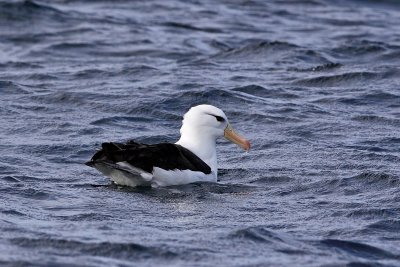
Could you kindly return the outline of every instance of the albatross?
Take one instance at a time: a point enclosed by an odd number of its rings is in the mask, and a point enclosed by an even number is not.
[[[250,142],[235,132],[223,111],[215,106],[205,104],[192,107],[184,116],[180,130],[181,138],[175,143],[144,144],[133,141],[125,143],[110,142],[102,144],[102,148],[94,154],[90,161],[86,162],[88,166],[92,167],[111,179],[115,184],[134,187],[141,186],[151,186],[156,187],[186,184],[196,182],[217,182],[217,171],[216,138],[224,137],[247,151],[250,149]]]

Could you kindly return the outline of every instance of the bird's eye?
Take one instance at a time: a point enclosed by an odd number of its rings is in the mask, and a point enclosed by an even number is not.
[[[220,116],[215,116],[217,121],[219,122],[223,122],[224,120],[224,118]]]
[[[221,116],[216,115],[208,113],[207,114],[207,115],[214,116],[218,122],[223,122],[226,120]]]

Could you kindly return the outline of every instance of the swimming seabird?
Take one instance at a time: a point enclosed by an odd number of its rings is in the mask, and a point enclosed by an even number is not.
[[[94,168],[110,178],[115,184],[135,187],[140,186],[165,186],[185,184],[202,181],[217,182],[217,176],[216,138],[223,136],[246,150],[250,150],[250,143],[234,131],[222,109],[209,105],[199,105],[192,108],[184,115],[180,132],[182,137],[175,143],[144,144],[131,141],[124,143],[111,142],[102,144],[102,148],[85,164]]]

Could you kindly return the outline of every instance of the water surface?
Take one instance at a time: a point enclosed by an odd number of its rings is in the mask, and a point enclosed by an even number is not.
[[[400,4],[396,1],[333,1],[315,0],[293,1],[88,1],[70,0],[48,1],[7,1],[0,2],[0,232],[0,265],[5,266],[275,266],[400,266],[400,67]],[[222,139],[218,144],[219,184],[201,183],[170,188],[145,190],[116,187],[106,178],[84,164],[104,141],[175,142],[178,138],[182,115],[192,106],[201,103],[213,104],[224,110],[237,130],[252,141],[253,148],[248,154]]]

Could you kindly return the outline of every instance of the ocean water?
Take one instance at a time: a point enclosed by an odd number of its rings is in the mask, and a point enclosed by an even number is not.
[[[231,1],[191,0],[115,1],[51,0],[19,1],[4,0],[0,5],[0,266],[400,266],[400,1],[335,1],[321,0]],[[218,141],[219,184],[203,183],[159,189],[134,189],[112,185],[108,179],[84,164],[104,141],[176,142],[182,116],[192,105],[207,103],[223,109],[238,132],[252,141],[252,150],[246,153],[224,140]]]

